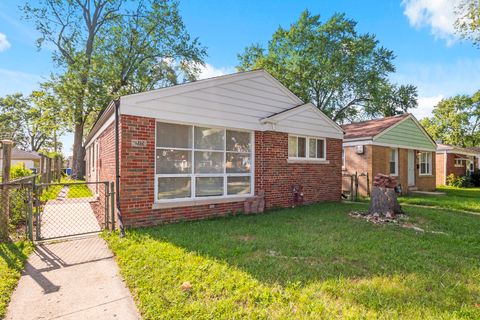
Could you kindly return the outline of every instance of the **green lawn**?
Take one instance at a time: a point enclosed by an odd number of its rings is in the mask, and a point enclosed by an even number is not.
[[[67,195],[67,198],[79,198],[92,197],[93,195],[91,191],[87,185],[85,184],[78,184],[76,185],[70,185],[69,188]],[[74,181],[77,182],[82,182],[80,181]]]
[[[16,243],[0,243],[0,320],[5,316],[7,306],[11,295],[16,286],[21,274],[21,271],[28,256],[33,249],[33,246],[27,242],[20,242]]]
[[[106,239],[116,255],[122,274],[131,290],[145,319],[259,319],[369,318],[480,319],[480,217],[462,213],[410,207],[406,208],[412,222],[426,230],[425,234],[396,226],[380,226],[349,217],[347,211],[366,208],[366,204],[326,203],[311,206],[280,210],[256,216],[239,216],[141,229],[129,230],[126,238],[105,234]],[[182,290],[182,282],[191,282],[192,290]]]
[[[400,198],[400,202],[406,204],[424,205],[429,206],[439,207],[447,209],[459,210],[476,212],[480,212],[480,188],[466,188],[444,187],[437,187],[437,191],[447,192],[446,196],[413,195]]]

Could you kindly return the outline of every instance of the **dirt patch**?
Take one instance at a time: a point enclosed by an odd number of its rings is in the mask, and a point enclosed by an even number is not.
[[[239,235],[237,238],[243,241],[248,242],[254,241],[257,238],[253,235]]]

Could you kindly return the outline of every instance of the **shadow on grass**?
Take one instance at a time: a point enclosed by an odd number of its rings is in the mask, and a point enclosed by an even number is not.
[[[427,230],[444,232],[446,234],[420,233],[395,226],[378,226],[350,218],[345,212],[356,209],[365,209],[364,205],[330,203],[287,210],[280,210],[257,216],[241,216],[134,230],[129,232],[127,243],[140,244],[147,242],[153,247],[148,251],[153,254],[155,245],[179,248],[183,248],[186,255],[194,254],[206,260],[205,264],[217,261],[244,272],[268,287],[298,288],[292,291],[308,300],[326,294],[330,299],[342,301],[385,316],[400,315],[407,317],[425,315],[435,317],[455,314],[467,318],[480,317],[480,270],[478,261],[480,218],[416,208],[409,208],[411,219]],[[151,257],[143,257],[146,269],[153,267]],[[131,251],[132,259],[141,260],[137,252]],[[199,268],[199,265],[183,266],[181,268]],[[171,272],[170,276],[175,277],[175,270],[157,272]],[[168,253],[164,251],[162,259],[168,258]],[[178,267],[180,262],[176,260],[172,264]],[[123,247],[118,250],[134,250]]]

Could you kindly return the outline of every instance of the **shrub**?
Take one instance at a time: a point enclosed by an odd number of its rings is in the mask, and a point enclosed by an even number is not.
[[[471,180],[474,187],[480,187],[480,169],[476,169],[472,174],[471,172]]]
[[[447,185],[450,186],[461,188],[466,188],[473,187],[472,177],[468,176],[456,176],[453,174],[451,174],[447,176]]]
[[[25,165],[22,163],[18,163],[10,168],[10,179],[16,179],[28,176],[33,174],[33,172],[29,169],[25,168]]]

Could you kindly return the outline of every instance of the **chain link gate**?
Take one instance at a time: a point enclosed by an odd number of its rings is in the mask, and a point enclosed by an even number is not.
[[[105,182],[61,182],[59,183],[44,183],[35,185],[33,189],[33,204],[32,217],[34,233],[32,232],[35,240],[44,240],[97,233],[105,229],[114,229],[115,223],[113,195],[114,195],[114,188],[113,183]]]

